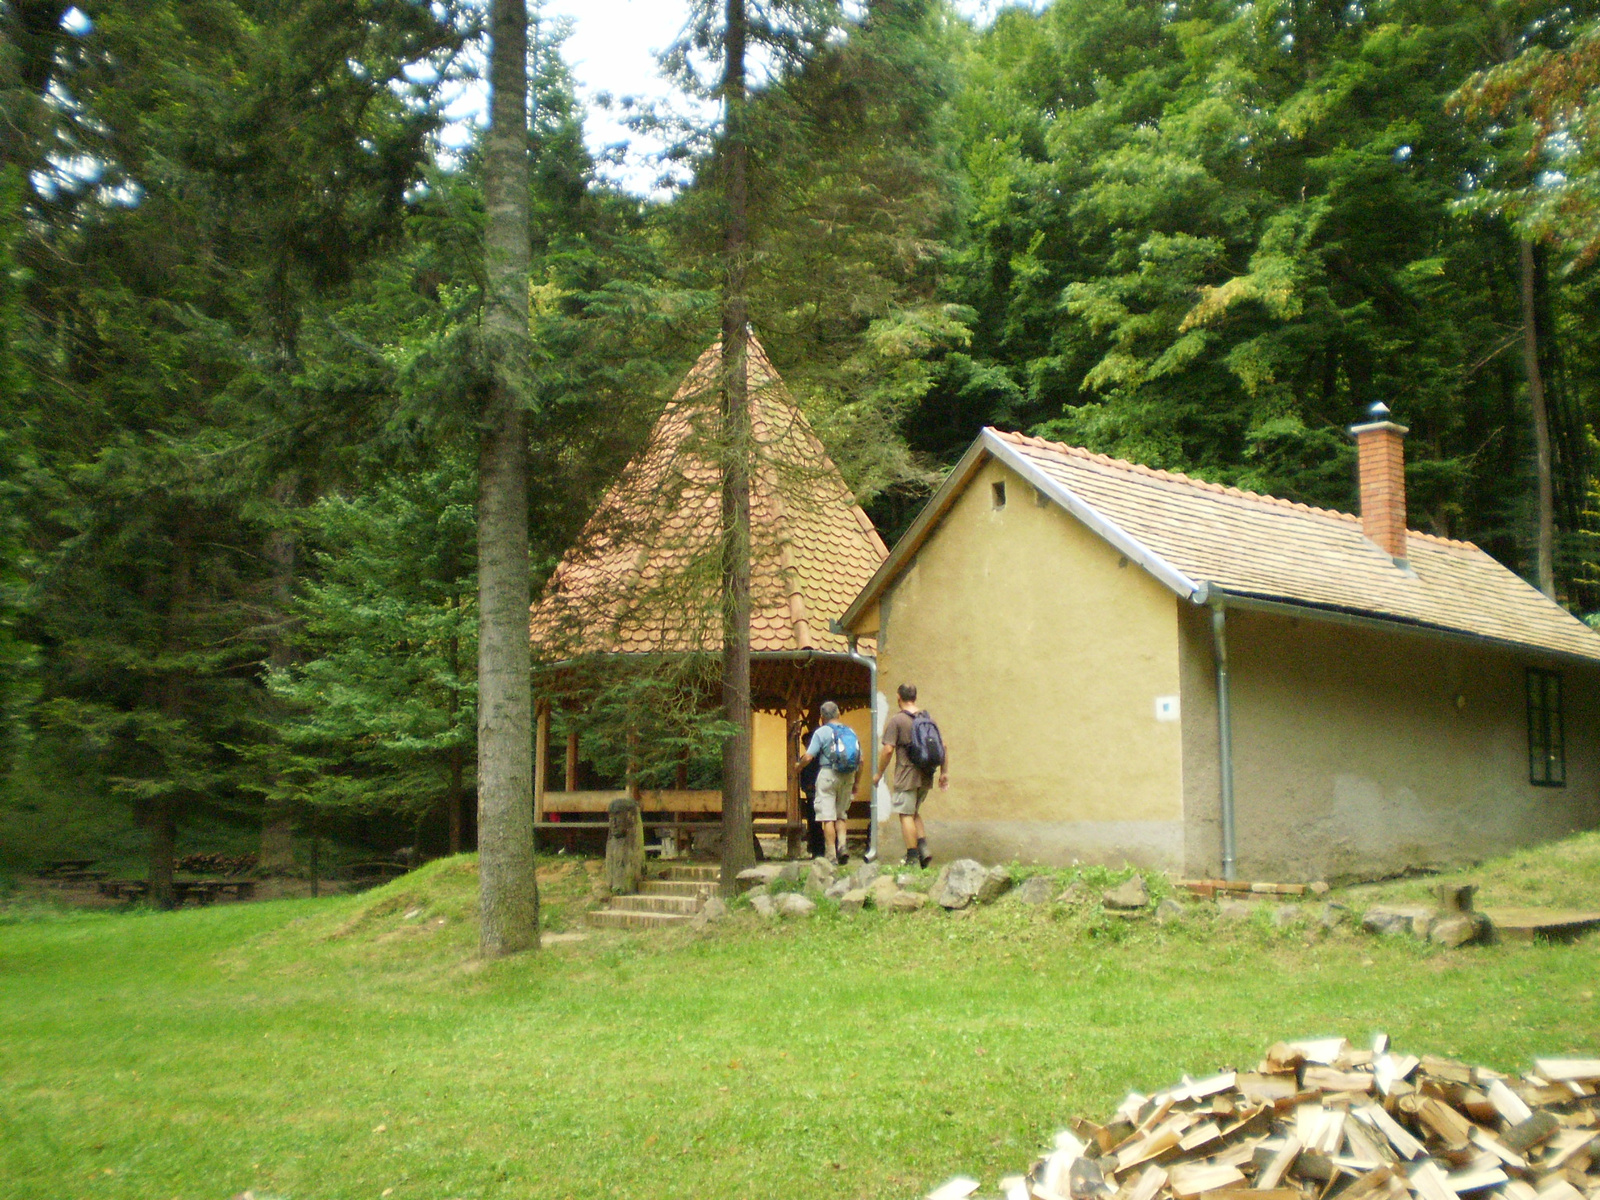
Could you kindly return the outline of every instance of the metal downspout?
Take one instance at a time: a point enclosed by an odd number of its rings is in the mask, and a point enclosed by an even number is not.
[[[874,762],[883,733],[882,725],[884,719],[879,706],[878,675],[876,660],[860,654],[857,648],[857,638],[853,635],[848,637],[848,652],[851,658],[866,666],[869,672],[869,688],[872,735],[872,746],[862,756],[863,767]],[[876,861],[878,854],[879,826],[876,788],[869,788],[869,844],[867,861]]]
[[[1222,837],[1222,872],[1224,880],[1233,881],[1236,877],[1236,837],[1229,667],[1226,634],[1226,610],[1219,596],[1210,602],[1216,673],[1219,750],[1220,810]]]

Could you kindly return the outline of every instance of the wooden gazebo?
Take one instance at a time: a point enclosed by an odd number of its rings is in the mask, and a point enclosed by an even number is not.
[[[825,698],[837,701],[869,752],[874,734],[872,679],[864,657],[831,627],[887,556],[885,546],[754,336],[747,357],[751,425],[752,677],[752,806],[759,825],[799,829],[799,790],[793,764],[798,726]],[[531,635],[536,662],[576,665],[593,656],[644,662],[649,656],[720,652],[722,638],[717,550],[721,519],[719,452],[720,343],[704,352],[661,415],[642,451],[630,462],[560,563],[531,613]],[[632,775],[617,788],[578,790],[579,744],[575,732],[567,737],[565,790],[548,789],[550,706],[574,703],[555,686],[537,702],[535,821],[550,826],[595,819],[615,797],[629,791],[640,800],[647,826],[692,823],[721,814],[721,792],[689,789],[681,772],[675,789],[644,789]],[[858,783],[857,802],[868,801],[867,788]]]

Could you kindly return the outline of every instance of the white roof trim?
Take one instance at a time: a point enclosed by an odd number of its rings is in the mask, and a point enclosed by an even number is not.
[[[1201,586],[1118,526],[1053,477],[1041,470],[1033,460],[991,429],[985,428],[980,435],[980,440],[989,452],[1070,513],[1087,527],[1184,599],[1194,599]]]

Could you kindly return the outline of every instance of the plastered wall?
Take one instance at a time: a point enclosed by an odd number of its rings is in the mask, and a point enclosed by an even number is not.
[[[798,757],[801,747],[786,747],[786,722],[782,716],[758,712],[752,715],[752,791],[784,791],[787,787],[787,761],[790,756]],[[865,708],[843,711],[840,718],[855,731],[860,742],[864,760],[870,760],[871,736],[871,712]],[[856,795],[865,800],[866,787],[859,778]]]
[[[1600,719],[1600,671],[1519,653],[1407,633],[1387,633],[1235,609],[1228,613],[1239,872],[1240,878],[1298,880],[1379,876],[1411,868],[1459,864],[1600,825],[1600,772],[1594,732]],[[1207,613],[1184,614],[1186,807],[1190,815],[1186,869],[1192,874],[1214,874],[1220,866],[1213,669]],[[1568,782],[1565,788],[1537,787],[1528,782],[1524,669],[1531,664],[1560,671],[1564,679]]]
[[[1038,505],[1032,486],[993,461],[970,483],[890,591],[857,631],[880,636],[880,689],[893,700],[896,684],[913,681],[951,744],[951,787],[931,795],[924,812],[933,852],[942,859],[965,853],[986,861],[1111,861],[1177,867],[1183,862],[1181,712],[1172,706],[1180,690],[1176,597],[1058,507]],[[888,855],[901,845],[893,820],[881,835]],[[995,508],[993,484],[1006,484],[1006,505]],[[1157,698],[1169,698],[1163,719],[1157,719]]]

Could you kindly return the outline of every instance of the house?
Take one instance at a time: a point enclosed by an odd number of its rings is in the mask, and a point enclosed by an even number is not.
[[[864,746],[871,746],[871,659],[862,656],[832,627],[884,559],[888,551],[753,335],[745,358],[751,421],[751,546],[752,806],[759,826],[799,832],[796,736],[824,699],[836,700]],[[532,608],[530,631],[535,662],[573,665],[589,658],[643,665],[662,655],[720,654],[722,644],[719,542],[722,518],[719,455],[721,344],[705,350],[661,415],[644,447],[612,486]],[[609,801],[628,789],[640,797],[649,827],[713,818],[721,812],[720,791],[690,788],[682,772],[673,787],[645,787],[627,778],[580,790],[580,760],[585,758],[581,695],[561,692],[562,671],[544,673],[556,683],[537,699],[536,823],[569,825],[603,814]],[[563,787],[552,787],[549,736],[553,707],[570,711]]]
[[[1375,875],[1462,862],[1600,824],[1600,636],[1473,545],[1406,529],[1402,428],[1381,405],[1357,428],[1361,517],[1329,511],[1152,469],[1036,438],[986,428],[841,620],[847,632],[875,640],[882,690],[910,680],[951,743],[951,788],[930,798],[924,815],[935,855],[1052,863],[1125,861],[1199,876],[1294,880]]]

